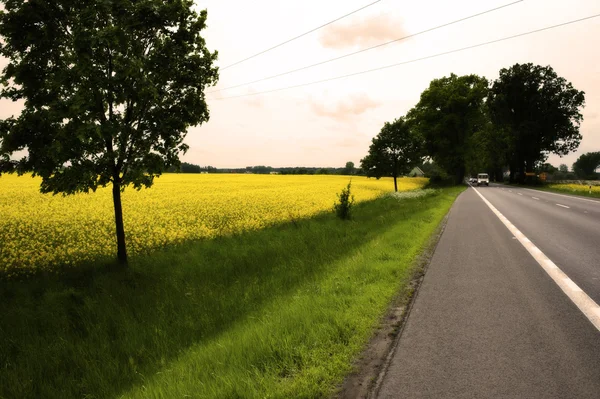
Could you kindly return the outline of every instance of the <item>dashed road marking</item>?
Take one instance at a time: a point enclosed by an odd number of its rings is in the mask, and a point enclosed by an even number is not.
[[[531,197],[535,200],[539,200],[539,198],[535,197]]]
[[[524,194],[521,193],[519,193],[517,194],[522,196]]]
[[[588,319],[594,325],[599,332],[600,330],[600,306],[592,299],[573,281],[538,248],[526,237],[476,189],[474,188],[475,191],[484,202],[501,221],[537,262]]]
[[[556,204],[557,206],[565,208],[570,209],[570,207],[565,205],[560,204]]]

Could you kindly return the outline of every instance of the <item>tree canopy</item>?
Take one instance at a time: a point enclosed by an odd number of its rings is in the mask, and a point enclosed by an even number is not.
[[[372,139],[368,155],[361,160],[361,168],[366,171],[367,176],[379,178],[386,176],[390,176],[394,178],[395,191],[397,191],[397,177],[404,173],[408,173],[413,167],[419,165],[422,161],[423,157],[422,148],[422,140],[409,125],[402,116],[391,123],[386,122],[378,135]]]
[[[109,1],[83,0],[24,1],[0,0],[5,9],[0,14],[0,54],[10,60],[0,77],[2,85],[0,96],[14,101],[25,100],[25,108],[18,117],[0,121],[0,172],[32,172],[42,178],[41,192],[70,194],[90,191],[112,183],[119,259],[124,264],[127,259],[120,193],[126,186],[131,185],[138,189],[151,186],[154,178],[171,166],[180,164],[178,155],[188,149],[183,142],[188,128],[208,121],[209,113],[204,94],[205,88],[216,83],[219,71],[213,64],[217,57],[217,52],[209,52],[200,33],[206,26],[207,11],[194,12],[192,0],[140,0],[113,0]],[[10,154],[26,149],[27,155],[17,161],[10,160]]]
[[[549,174],[553,174],[559,171],[558,168],[554,167],[552,164],[548,163],[541,163],[535,168],[535,172],[539,173],[543,173],[544,172]]]
[[[427,155],[431,156],[438,165],[454,176],[456,183],[462,182],[466,169],[465,165],[469,151],[470,137],[485,126],[484,101],[488,91],[488,83],[485,78],[474,75],[458,76],[452,73],[451,76],[433,80],[428,87],[421,95],[420,100],[414,108],[408,113],[407,118],[423,138]]]
[[[572,84],[556,74],[550,66],[544,67],[530,63],[527,64],[516,64],[507,69],[501,69],[499,78],[492,85],[487,102],[492,122],[507,135],[506,140],[509,145],[506,151],[506,157],[510,165],[512,181],[515,172],[519,172],[520,180],[523,181],[525,172],[532,172],[537,163],[545,161],[549,152],[562,156],[578,148],[582,137],[578,129],[583,118],[580,111],[584,104],[584,93],[575,89]]]
[[[341,174],[346,175],[350,175],[354,174],[355,170],[355,166],[354,162],[348,161],[350,162],[346,162],[345,167],[342,169]]]
[[[590,152],[581,155],[573,165],[573,170],[578,177],[586,179],[593,179],[597,178],[596,169],[600,168],[600,152]]]

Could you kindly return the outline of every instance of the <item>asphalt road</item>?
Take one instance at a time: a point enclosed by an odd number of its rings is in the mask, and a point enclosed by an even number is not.
[[[592,199],[561,195],[528,189],[494,185],[477,188],[488,200],[577,284],[596,302],[600,304],[600,201]]]
[[[379,398],[600,398],[600,333],[473,190],[469,189],[459,197],[451,210],[446,228],[441,238],[392,358],[377,392]],[[592,299],[599,300],[600,282],[594,279],[600,271],[600,203],[579,200],[520,189],[490,186],[478,189],[492,204],[584,290]]]

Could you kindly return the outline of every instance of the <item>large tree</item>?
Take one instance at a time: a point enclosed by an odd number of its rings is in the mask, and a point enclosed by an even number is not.
[[[573,165],[573,170],[578,177],[585,179],[593,179],[597,178],[596,170],[600,167],[600,152],[590,152],[581,155]]]
[[[118,260],[125,266],[127,258],[120,192],[129,184],[138,189],[151,186],[154,178],[171,166],[179,164],[178,155],[188,149],[183,141],[189,127],[208,121],[209,114],[204,95],[205,87],[216,84],[218,71],[214,64],[218,54],[209,52],[201,35],[207,16],[206,11],[194,12],[194,0],[32,0],[28,1],[0,0],[5,10],[0,12],[0,54],[9,60],[8,66],[2,71],[0,96],[15,101],[24,100],[25,108],[18,117],[0,121],[0,172],[32,172],[42,178],[41,192],[69,194],[92,191],[112,183],[115,216]],[[26,155],[18,161],[11,161],[10,154],[26,149]]]
[[[497,129],[488,121],[482,129],[475,131],[469,139],[466,145],[467,150],[466,159],[466,170],[472,176],[482,172],[488,173],[493,181],[503,181],[503,170],[506,164],[506,160],[505,155],[507,146],[503,132]]]
[[[507,69],[501,69],[499,78],[492,85],[488,100],[488,106],[493,123],[506,132],[509,144],[507,151],[507,158],[510,164],[511,174],[511,181],[513,181],[515,172],[519,172],[519,180],[524,181],[525,172],[533,172],[535,165],[546,160],[548,154],[552,153],[562,156],[574,150],[579,146],[581,139],[579,127],[583,118],[580,111],[584,104],[584,93],[577,90],[563,78],[558,76],[550,66],[543,67],[529,63],[527,64],[517,64]]]
[[[345,167],[341,170],[341,174],[346,175],[351,175],[355,173],[355,166],[353,162],[349,161],[350,162],[346,162]]]
[[[488,91],[488,83],[485,78],[475,75],[458,76],[452,73],[451,76],[433,80],[428,88],[423,92],[417,105],[408,113],[407,117],[423,137],[427,154],[433,158],[437,164],[454,177],[456,183],[461,183],[465,174],[465,165],[469,151],[470,137],[476,132],[485,127],[484,101]]]
[[[408,172],[414,167],[419,165],[423,161],[422,144],[422,139],[410,126],[403,117],[393,121],[392,123],[386,122],[378,135],[373,138],[370,146],[368,155],[361,160],[361,167],[369,177],[375,177],[378,179],[382,177],[393,177],[395,191],[398,191],[397,178],[403,174]]]

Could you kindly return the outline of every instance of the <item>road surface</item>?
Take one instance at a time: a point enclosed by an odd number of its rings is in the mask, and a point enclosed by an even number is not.
[[[489,201],[558,266],[597,303],[600,303],[600,200],[577,197],[528,189],[495,185],[488,187],[480,187],[479,190]]]
[[[391,360],[376,391],[379,398],[600,398],[600,332],[473,189],[469,189],[457,199],[450,213],[448,221]],[[477,189],[485,198],[586,293],[597,304],[600,295],[600,202],[570,198],[537,191],[494,185]]]

